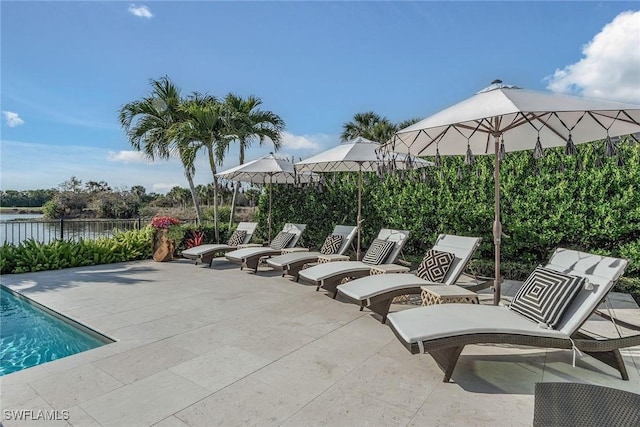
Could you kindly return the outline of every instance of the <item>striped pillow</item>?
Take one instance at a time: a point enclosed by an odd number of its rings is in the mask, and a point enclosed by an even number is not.
[[[246,230],[238,230],[236,229],[230,237],[227,243],[228,246],[236,247],[244,242],[247,233]]]
[[[293,238],[295,234],[282,231],[271,241],[270,248],[276,250],[280,250],[286,247]]]
[[[436,283],[442,283],[456,256],[452,253],[431,249],[426,254],[422,261],[417,268],[417,276],[425,280]]]
[[[325,255],[332,254],[337,254],[340,249],[342,245],[343,235],[329,235],[325,240],[323,245],[320,250],[320,253]]]
[[[550,328],[554,328],[560,321],[562,316],[582,287],[585,278],[565,274],[539,266],[527,279],[516,294],[509,308],[535,322],[543,324]]]
[[[375,239],[367,251],[365,255],[362,260],[363,263],[374,265],[379,265],[384,262],[391,252],[395,244],[394,242],[380,239]]]

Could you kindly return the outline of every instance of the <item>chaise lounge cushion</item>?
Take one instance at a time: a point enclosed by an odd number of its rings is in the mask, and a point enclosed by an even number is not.
[[[431,248],[426,254],[422,261],[417,268],[417,276],[425,280],[435,283],[442,283],[453,262],[455,259],[455,254],[449,252],[439,251]]]
[[[244,242],[247,232],[246,230],[242,230],[236,229],[230,237],[227,243],[228,246],[236,247]]]
[[[391,252],[395,244],[393,241],[389,241],[376,238],[374,240],[364,256],[362,260],[363,263],[373,265],[378,265],[382,264]]]
[[[280,250],[286,247],[291,240],[296,235],[288,232],[281,231],[272,241],[269,248],[276,250]]]
[[[342,235],[329,235],[325,240],[323,245],[320,250],[320,253],[325,255],[336,254],[338,253],[342,245],[343,237]]]
[[[569,337],[561,331],[542,328],[520,315],[502,306],[469,304],[443,304],[415,308],[389,314],[388,321],[403,340],[408,343],[417,343],[421,345],[422,341],[459,336],[477,334],[504,334],[525,335],[534,337],[541,336],[561,338]]]
[[[564,313],[581,289],[585,278],[566,274],[539,266],[527,279],[516,294],[509,308],[514,311],[537,323],[542,323],[553,329],[559,323]]]

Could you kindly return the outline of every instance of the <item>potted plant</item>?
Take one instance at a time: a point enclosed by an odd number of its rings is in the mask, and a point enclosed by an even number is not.
[[[152,219],[151,225],[155,230],[153,240],[153,257],[154,261],[161,262],[172,260],[175,249],[175,244],[177,240],[182,238],[182,234],[183,232],[179,226],[180,220],[174,217],[166,216],[157,216]]]

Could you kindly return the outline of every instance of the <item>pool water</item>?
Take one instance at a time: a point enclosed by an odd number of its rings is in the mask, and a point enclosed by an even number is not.
[[[101,346],[112,341],[105,337],[59,315],[49,314],[35,303],[0,286],[0,376]]]

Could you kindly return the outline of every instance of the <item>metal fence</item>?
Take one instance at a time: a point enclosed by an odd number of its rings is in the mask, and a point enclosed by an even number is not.
[[[100,220],[59,220],[25,221],[4,221],[0,222],[0,243],[9,243],[18,244],[23,241],[30,239],[45,243],[58,239],[65,240],[94,239],[112,236],[115,232],[139,229],[145,224],[139,217],[138,219],[130,219],[118,220],[114,219]]]
[[[61,220],[0,221],[0,244],[9,243],[17,245],[21,242],[30,239],[44,243],[48,243],[54,240],[67,240],[94,239],[113,236],[117,232],[133,230],[138,230],[150,223],[151,218],[137,218],[133,219],[87,219]],[[180,219],[181,224],[198,224],[196,219]]]

